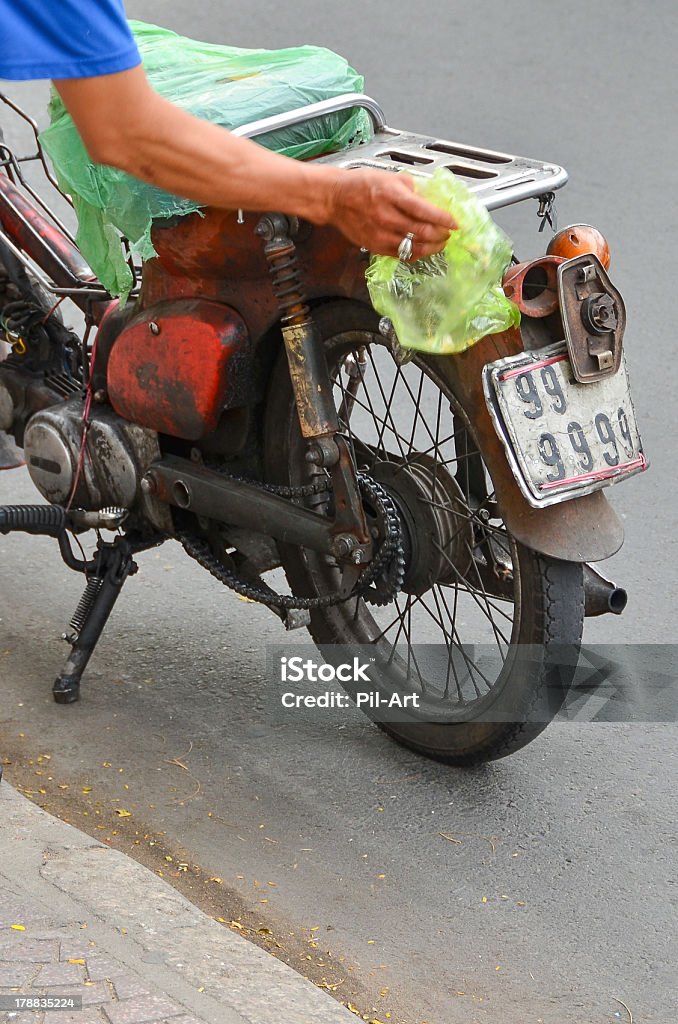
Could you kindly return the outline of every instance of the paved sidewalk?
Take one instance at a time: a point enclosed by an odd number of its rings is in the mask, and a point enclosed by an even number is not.
[[[0,1010],[1,1024],[213,1024],[355,1024],[355,1016],[282,963],[205,915],[149,870],[41,810],[3,781],[0,785],[0,995],[82,996],[82,1010],[30,1011]]]

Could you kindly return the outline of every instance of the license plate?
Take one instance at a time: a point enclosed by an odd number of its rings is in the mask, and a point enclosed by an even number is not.
[[[487,365],[484,369],[485,394],[495,427],[504,444],[515,476],[530,504],[537,506],[550,504],[606,486],[647,468],[632,403],[627,372],[623,361],[617,373],[593,383],[580,384],[574,378],[567,352],[560,346],[519,354]]]

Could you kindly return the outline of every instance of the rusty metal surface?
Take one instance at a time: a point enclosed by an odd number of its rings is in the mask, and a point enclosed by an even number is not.
[[[153,227],[152,240],[158,256],[144,265],[139,310],[166,299],[199,296],[227,303],[237,309],[247,325],[252,339],[264,336],[278,320],[278,305],[272,288],[266,259],[260,239],[254,233],[263,214],[245,212],[243,224],[238,224],[236,211],[206,209],[202,218],[196,214],[170,222],[158,221]],[[315,227],[302,221],[295,241],[301,274],[305,283],[306,298],[310,303],[334,297],[355,298],[369,303],[364,277],[366,256],[331,226]]]
[[[607,614],[621,614],[625,609],[628,598],[626,591],[610,580],[592,566],[585,563],[584,568],[585,616],[592,617]]]
[[[306,440],[334,434],[338,429],[338,421],[321,340],[312,321],[308,320],[305,324],[284,326],[282,332],[302,435]]]
[[[435,371],[451,388],[466,410],[473,410],[473,430],[493,481],[500,510],[507,528],[520,543],[544,554],[567,561],[598,561],[611,556],[622,546],[624,534],[622,524],[601,491],[546,508],[536,509],[531,507],[521,493],[510,469],[501,443],[494,429],[484,398],[482,383],[482,368],[488,362],[522,351],[520,331],[514,329],[485,338],[460,355],[449,357],[436,357],[432,362]]]
[[[620,292],[613,285],[599,259],[594,254],[584,254],[566,262],[558,268],[558,288],[566,340],[574,377],[581,383],[593,382],[615,374],[621,365],[623,339],[626,323],[625,305]]]
[[[503,291],[518,307],[522,315],[534,318],[542,318],[554,313],[558,308],[557,266],[565,260],[556,256],[547,256],[510,266],[505,273],[503,281]]]
[[[131,421],[172,436],[195,440],[214,430],[224,409],[250,396],[237,393],[245,373],[239,362],[249,363],[249,337],[242,320],[231,307],[204,300],[186,300],[162,303],[135,316],[114,341],[108,362],[107,385],[108,396],[116,412]]]
[[[338,430],[338,420],[321,339],[314,325],[306,298],[305,281],[293,237],[299,233],[299,220],[276,214],[269,214],[261,218],[255,230],[257,237],[263,241],[271,289],[276,297],[282,332],[302,435],[307,439],[332,437]]]
[[[362,561],[367,561],[371,557],[372,545],[356,476],[356,469],[346,440],[341,436],[336,436],[335,441],[339,456],[338,460],[332,469],[332,479],[334,499],[335,517],[332,529],[335,536],[342,534],[350,534],[357,539],[359,546],[363,548]]]
[[[284,498],[241,480],[230,478],[187,460],[166,455],[162,460],[151,466],[146,478],[150,487],[150,493],[158,500],[219,522],[260,532],[283,542],[329,554],[333,551],[333,522]]]

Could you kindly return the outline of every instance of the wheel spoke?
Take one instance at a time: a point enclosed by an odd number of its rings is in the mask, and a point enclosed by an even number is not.
[[[496,638],[498,633],[501,635],[507,645],[510,646],[510,641],[505,638],[498,630],[491,614],[490,609],[494,610],[508,618],[504,612],[492,605],[485,592],[485,607],[479,599],[477,595],[477,591],[469,587],[466,578],[462,575],[439,543],[434,540],[434,545],[444,557],[461,583],[467,585],[463,588],[473,599],[490,623]]]
[[[342,348],[331,364],[335,367],[335,398],[341,426],[356,464],[373,472],[381,462],[388,462],[388,487],[397,506],[400,488],[410,501],[414,522],[426,524],[426,531],[411,538],[412,573],[427,571],[426,559],[445,568],[445,582],[435,582],[421,595],[404,591],[387,606],[375,609],[366,596],[340,606],[347,633],[359,642],[376,646],[386,679],[393,678],[393,686],[415,686],[434,707],[463,708],[484,697],[496,684],[495,662],[502,666],[511,645],[515,611],[503,602],[510,601],[510,581],[493,587],[493,572],[499,577],[513,566],[512,543],[499,517],[492,484],[472,435],[467,415],[423,359],[396,365],[378,334],[364,344]],[[327,587],[335,585],[331,568],[323,565],[319,556],[314,556],[318,580],[327,579]],[[479,642],[483,637],[501,657],[491,654],[489,662]],[[425,654],[420,642],[438,645]],[[412,495],[421,503],[419,512],[407,496]],[[469,645],[469,630],[473,630],[473,641]]]
[[[444,695],[444,699],[448,698],[450,679],[450,671],[452,671],[459,699],[463,704],[463,697],[451,647],[448,638],[450,635],[441,623],[441,627],[445,638],[445,642],[448,654],[448,662],[446,676]],[[431,590],[439,616],[442,618],[442,614],[439,597],[437,591],[437,584]],[[449,618],[449,610],[446,610]]]
[[[437,438],[434,438],[432,433],[426,421],[421,414],[421,393],[423,388],[424,374],[420,372],[419,386],[417,398],[416,399],[401,366],[397,366],[396,377],[402,381],[408,393],[414,404],[415,410],[415,414],[413,417],[412,442],[413,444],[417,421],[421,422],[434,447],[437,447]]]
[[[392,433],[396,440],[400,449],[402,457],[405,458],[404,449],[403,445],[408,442],[401,434],[396,431],[392,425],[378,415],[372,404],[367,387],[363,389],[368,404],[363,403],[357,396],[354,399],[354,405],[359,407],[371,415],[376,425],[381,423],[381,428],[376,445],[366,445],[366,447],[380,449],[382,451],[384,458],[388,458],[388,454],[382,440],[383,435],[387,429]]]
[[[384,390],[381,383],[379,373],[375,365],[371,350],[367,350],[373,370],[378,389],[381,395],[385,407],[384,420],[384,424],[390,419],[390,428],[397,440],[400,448],[402,457],[405,458],[405,450],[400,443],[400,435],[396,429],[390,410],[392,401],[397,383],[397,374],[394,378],[390,396],[387,401]],[[383,434],[383,429],[378,439],[378,444],[382,442]]]

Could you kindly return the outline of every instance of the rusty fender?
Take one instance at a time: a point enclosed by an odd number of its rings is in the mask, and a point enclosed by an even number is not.
[[[487,337],[459,355],[431,359],[434,370],[459,399],[465,409],[473,411],[472,428],[493,481],[500,510],[508,530],[522,544],[545,555],[566,561],[583,562],[604,560],[617,552],[622,545],[624,536],[623,526],[601,490],[554,505],[538,509],[530,506],[519,490],[505,456],[503,447],[495,431],[487,408],[482,385],[482,369],[486,363],[520,352],[523,348],[519,330],[511,330]]]

